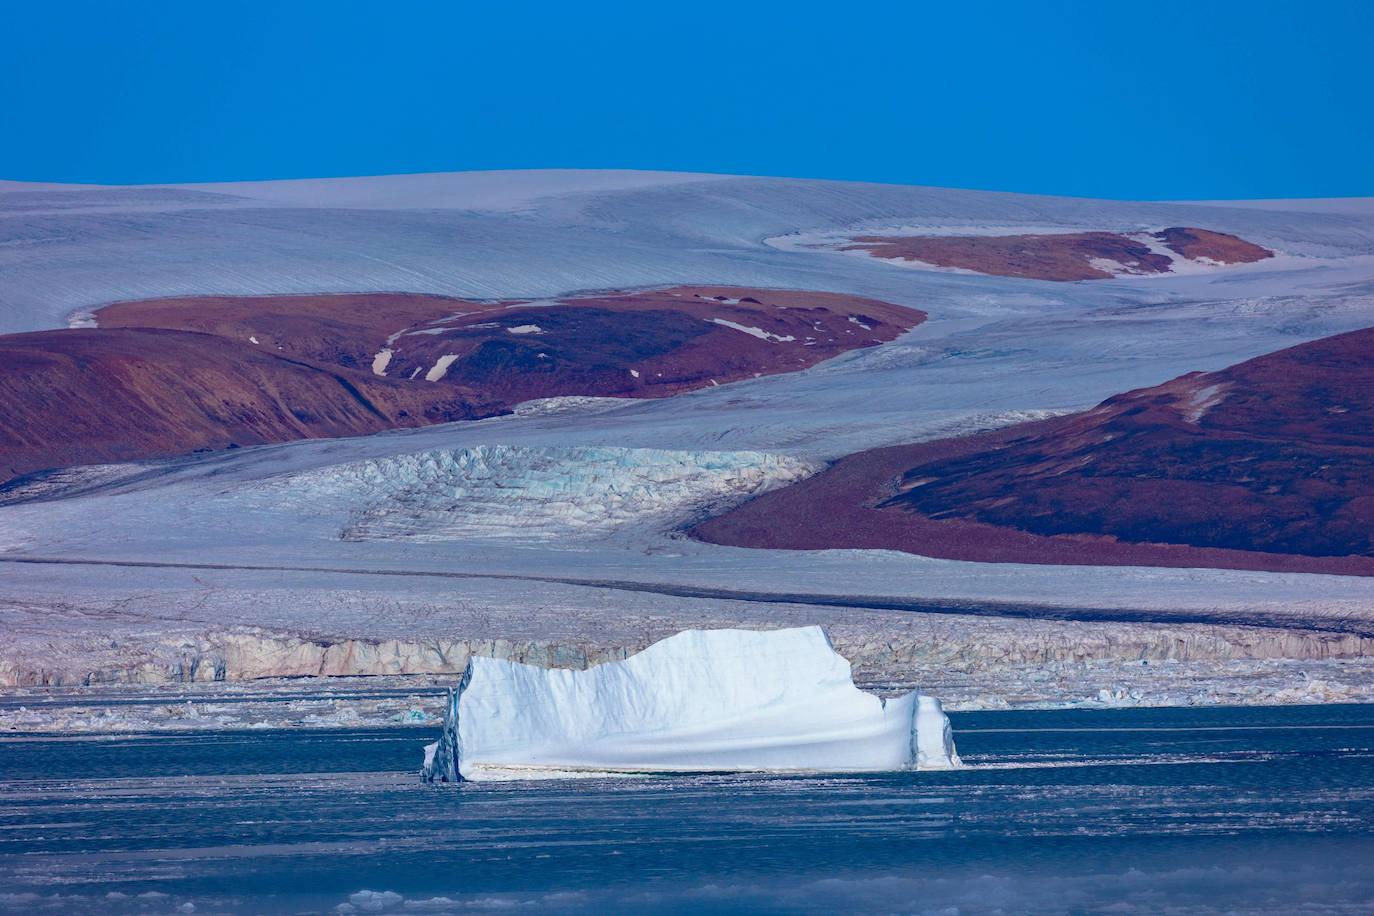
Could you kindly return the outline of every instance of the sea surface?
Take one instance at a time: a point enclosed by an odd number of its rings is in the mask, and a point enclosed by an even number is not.
[[[250,731],[93,737],[11,734],[0,739],[0,910],[18,912],[442,913],[535,908],[556,912],[870,912],[965,913],[1374,912],[1374,706],[1023,711],[952,714],[955,737],[968,768],[956,772],[853,775],[637,777],[450,786],[423,786],[416,777],[422,748],[433,728]]]

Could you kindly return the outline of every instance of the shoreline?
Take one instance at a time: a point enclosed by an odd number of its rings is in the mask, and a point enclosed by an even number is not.
[[[0,740],[30,736],[98,738],[150,734],[362,728],[438,729],[446,690],[458,675],[442,674],[270,678],[251,681],[0,688]],[[1027,677],[1028,671],[1008,669],[921,680],[919,687],[939,697],[951,713],[984,712],[1194,708],[1321,707],[1374,704],[1374,659],[1284,659],[1262,660],[1244,659],[1230,665],[1169,662],[1142,665],[1116,660],[1045,667],[1038,683]],[[859,688],[887,696],[918,687],[915,680],[861,677],[855,679]],[[995,692],[999,679],[1006,689]]]

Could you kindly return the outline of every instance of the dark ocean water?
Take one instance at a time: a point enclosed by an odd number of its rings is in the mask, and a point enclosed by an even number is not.
[[[579,912],[1115,912],[1374,912],[1374,706],[1291,708],[993,712],[953,714],[956,742],[970,768],[951,773],[776,777],[725,775],[423,786],[415,776],[427,729],[293,730],[90,738],[11,735],[0,740],[0,910],[31,912],[466,912],[517,907]]]

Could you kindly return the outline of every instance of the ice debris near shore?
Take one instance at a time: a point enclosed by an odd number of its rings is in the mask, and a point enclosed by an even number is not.
[[[441,739],[426,747],[422,777],[427,781],[481,780],[611,772],[774,771],[884,771],[950,768],[961,765],[939,700],[916,692],[886,700],[859,690],[852,681],[850,663],[835,651],[820,626],[773,630],[684,630],[626,659],[581,670],[548,669],[480,656],[471,657],[458,687],[450,692]]]

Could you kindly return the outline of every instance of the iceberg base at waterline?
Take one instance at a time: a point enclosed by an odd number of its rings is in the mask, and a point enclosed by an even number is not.
[[[937,699],[916,692],[888,700],[862,691],[853,684],[850,663],[834,650],[820,626],[764,631],[728,629],[682,631],[626,659],[581,670],[551,669],[477,656],[471,658],[457,688],[450,691],[441,738],[426,748],[422,777],[427,781],[455,781],[639,772],[819,771],[846,772],[949,769],[960,765],[948,720]]]

